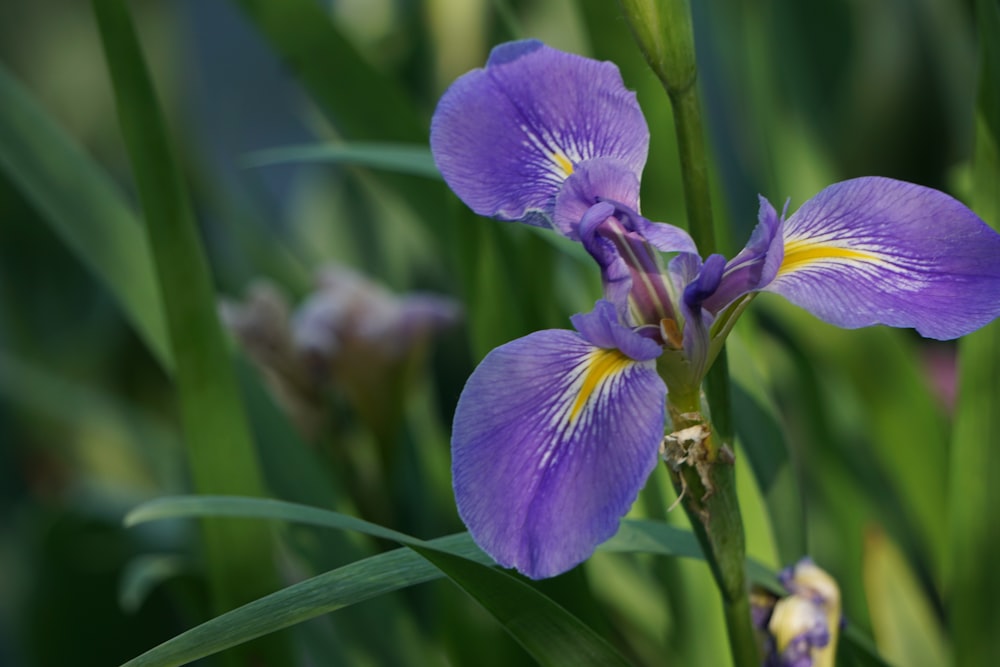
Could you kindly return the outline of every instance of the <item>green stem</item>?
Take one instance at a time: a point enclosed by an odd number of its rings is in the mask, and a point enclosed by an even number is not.
[[[756,639],[751,622],[745,566],[745,542],[742,520],[736,491],[732,449],[724,442],[718,441],[710,421],[703,416],[696,401],[688,395],[671,396],[668,406],[674,431],[666,438],[665,458],[672,480],[704,553],[721,594],[733,663],[739,667],[751,667],[759,664],[760,658]]]
[[[705,553],[722,596],[733,661],[737,667],[754,667],[761,662],[751,622],[745,568],[745,545],[743,527],[736,493],[733,461],[728,372],[724,354],[720,354],[705,382],[714,425],[702,413],[698,392],[671,385],[668,399],[673,431],[665,440],[665,457],[673,481]],[[708,163],[698,91],[694,39],[689,0],[618,0],[624,14],[646,60],[666,90],[672,106],[690,234],[703,256],[717,251],[712,212]]]
[[[717,251],[714,229],[708,173],[708,164],[701,117],[700,103],[694,79],[680,89],[665,85],[672,106],[680,163],[689,230],[700,252],[705,256]]]

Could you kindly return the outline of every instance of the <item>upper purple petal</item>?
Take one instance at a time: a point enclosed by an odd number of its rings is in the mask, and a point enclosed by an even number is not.
[[[969,333],[1000,315],[1000,236],[960,202],[941,192],[926,187],[880,177],[867,177],[842,182],[828,187],[807,202],[784,223],[782,262],[774,280],[764,289],[778,293],[830,323],[847,329],[877,324],[914,328],[927,338],[950,339]]]
[[[654,361],[634,361],[618,351],[594,347],[574,332],[546,329],[492,350],[470,377],[456,408],[452,439],[453,479],[458,511],[478,545],[504,567],[514,567],[532,578],[550,577],[568,570],[590,556],[598,544],[612,537],[656,463],[664,426],[666,388],[657,373]]]
[[[534,40],[497,46],[484,69],[476,69],[457,79],[441,98],[431,124],[431,146],[435,162],[449,186],[473,210],[482,215],[537,224],[549,224],[559,188],[579,163],[602,156],[618,160],[638,178],[644,165],[648,146],[648,129],[633,92],[626,90],[616,65],[554,50]]]

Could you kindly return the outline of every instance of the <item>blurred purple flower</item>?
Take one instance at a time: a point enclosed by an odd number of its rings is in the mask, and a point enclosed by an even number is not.
[[[788,596],[778,597],[760,592],[751,596],[753,623],[763,638],[763,667],[833,667],[840,627],[842,623],[840,592],[835,580],[806,557],[795,565],[784,570],[779,575],[779,580],[788,592]]]
[[[331,386],[343,392],[370,428],[377,432],[393,428],[393,413],[403,393],[409,368],[420,360],[421,352],[434,334],[456,323],[460,314],[456,303],[444,297],[415,293],[397,296],[352,270],[332,265],[319,271],[316,288],[292,315],[285,297],[271,283],[259,282],[249,288],[245,303],[222,302],[222,319],[263,373],[277,398],[306,436],[312,439],[320,428],[325,410],[323,394]]]
[[[927,337],[946,339],[966,334],[1000,315],[1000,237],[955,199],[929,188],[879,177],[853,179],[827,187],[787,219],[762,197],[758,225],[745,248],[731,261],[714,254],[703,261],[688,234],[675,226],[650,221],[639,213],[639,182],[650,135],[634,94],[626,90],[616,66],[555,50],[533,40],[496,46],[486,65],[457,79],[441,99],[431,125],[431,147],[437,165],[449,186],[475,213],[549,228],[582,244],[600,267],[605,294],[592,313],[572,318],[577,332],[547,329],[508,343],[489,354],[471,376],[456,409],[452,443],[454,485],[459,512],[477,543],[500,563],[537,578],[560,574],[588,557],[597,544],[612,536],[656,463],[664,428],[666,391],[695,392],[741,311],[760,290],[777,293],[834,325],[850,328],[879,324],[914,328]]]

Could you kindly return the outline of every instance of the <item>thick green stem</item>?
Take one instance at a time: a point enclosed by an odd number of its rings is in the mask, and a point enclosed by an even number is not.
[[[756,667],[760,660],[749,612],[749,603],[745,572],[745,545],[742,521],[736,495],[729,402],[728,368],[721,353],[707,377],[706,387],[715,425],[703,415],[697,388],[669,386],[669,408],[673,431],[664,440],[664,455],[674,483],[708,560],[722,597],[733,660],[736,667]],[[696,86],[697,70],[689,0],[618,0],[645,59],[664,86],[672,105],[690,233],[701,253],[706,256],[717,251],[700,102]]]
[[[705,256],[717,251],[714,229],[708,174],[708,164],[701,117],[700,103],[693,78],[689,85],[682,88],[666,87],[673,111],[689,230],[700,252]]]
[[[739,667],[759,665],[760,656],[750,619],[748,592],[745,571],[745,544],[743,526],[736,491],[732,449],[724,442],[718,441],[710,421],[702,415],[696,396],[679,395],[670,397],[669,409],[674,431],[665,438],[665,459],[674,485],[701,545],[721,594],[733,661]]]

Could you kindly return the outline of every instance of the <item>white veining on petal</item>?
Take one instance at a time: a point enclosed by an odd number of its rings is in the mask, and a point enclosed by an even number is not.
[[[616,351],[597,349],[581,357],[575,366],[560,379],[560,386],[542,407],[541,418],[542,430],[550,434],[549,438],[540,438],[536,450],[538,457],[537,469],[540,473],[553,466],[564,456],[573,456],[580,440],[579,436],[591,429],[611,398],[621,393],[630,370],[640,363],[625,359],[611,361],[614,365],[594,383],[593,387],[588,390],[586,384],[594,363],[609,354],[621,354]],[[578,407],[582,392],[588,392]]]

